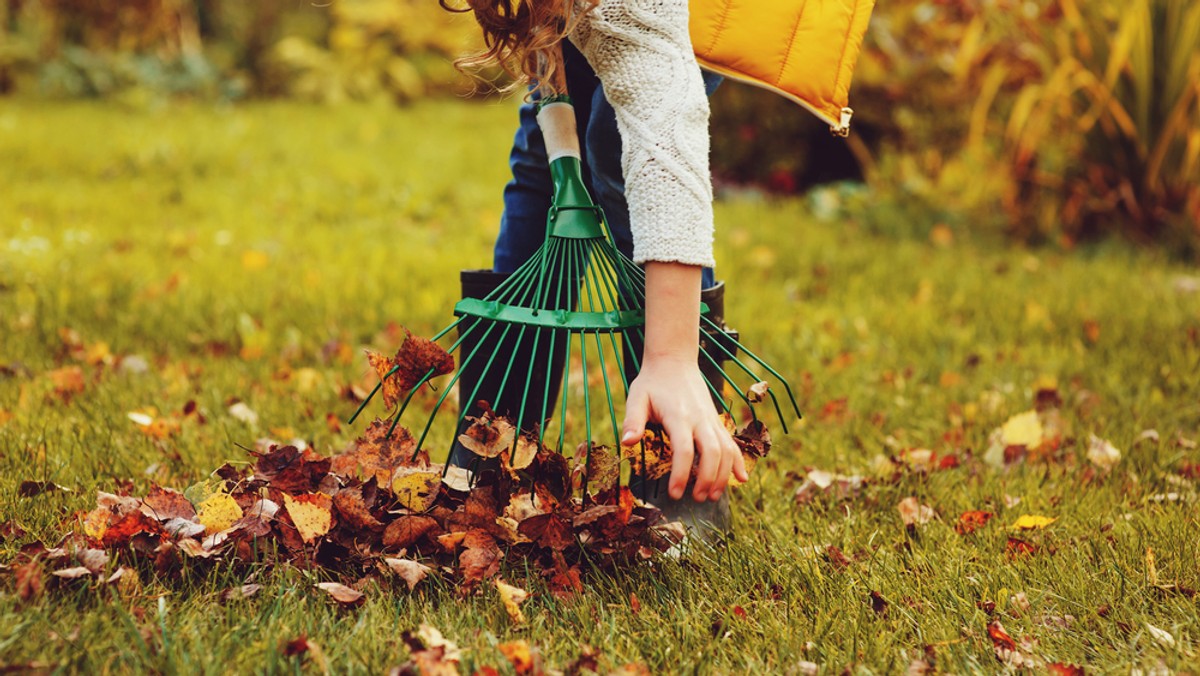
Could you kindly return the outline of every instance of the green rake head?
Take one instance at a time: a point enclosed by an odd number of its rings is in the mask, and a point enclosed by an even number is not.
[[[611,434],[612,448],[619,448],[620,428],[617,401],[623,399],[638,368],[644,336],[645,277],[642,269],[619,251],[605,229],[602,211],[591,201],[582,179],[579,159],[567,156],[554,160],[550,166],[554,189],[553,204],[548,214],[546,241],[530,259],[483,299],[464,299],[455,305],[457,320],[435,335],[434,342],[458,331],[449,351],[457,354],[458,368],[441,392],[419,436],[416,450],[423,448],[438,412],[454,388],[471,388],[464,402],[486,401],[499,414],[519,423],[522,430],[561,454],[566,445],[568,424],[582,424],[584,436],[574,442],[602,443],[598,435]],[[726,334],[723,328],[702,316],[702,331],[715,338],[701,354],[721,377],[705,379],[721,410],[737,418],[725,396],[727,383],[753,419],[758,419],[752,404],[762,399],[760,369],[781,384],[796,418],[801,415],[790,385],[777,371]],[[394,428],[418,390],[435,375],[432,370],[404,396],[391,424]],[[787,415],[774,391],[766,390],[785,434]],[[558,408],[557,435],[547,434],[547,424]],[[463,431],[468,406],[459,411],[456,430]],[[480,390],[483,382],[500,383],[493,393]],[[564,358],[573,365],[564,378],[561,362]],[[355,414],[367,405],[375,389]]]

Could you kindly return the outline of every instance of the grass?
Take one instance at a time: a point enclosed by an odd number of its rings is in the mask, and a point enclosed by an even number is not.
[[[718,204],[718,261],[729,286],[728,317],[748,343],[792,378],[808,416],[734,497],[736,536],[727,548],[590,578],[588,592],[569,602],[538,592],[525,606],[528,624],[513,627],[494,592],[464,599],[440,582],[412,594],[384,585],[358,611],[340,612],[310,586],[322,573],[285,568],[256,572],[263,591],[248,600],[221,603],[219,592],[244,581],[232,569],[170,583],[149,576],[121,589],[66,585],[22,603],[9,579],[0,598],[0,664],[69,671],[252,672],[382,672],[408,658],[399,633],[427,622],[463,647],[466,672],[488,665],[511,671],[495,644],[521,637],[536,645],[548,667],[563,669],[588,644],[600,650],[602,671],[637,662],[656,672],[785,672],[808,660],[825,672],[896,673],[929,649],[947,673],[1001,670],[987,634],[989,600],[1010,634],[1037,640],[1036,655],[1102,672],[1194,668],[1200,659],[1200,609],[1195,598],[1155,587],[1145,556],[1153,548],[1159,583],[1200,589],[1200,522],[1195,481],[1179,477],[1181,465],[1200,461],[1194,441],[1200,433],[1200,293],[1188,290],[1196,275],[1151,253],[1105,247],[1068,254],[1011,248],[958,233],[929,242],[870,235],[853,222],[822,222],[800,202],[742,199]],[[57,541],[101,491],[129,478],[140,493],[151,483],[187,487],[264,435],[304,438],[326,453],[341,449],[362,427],[330,427],[326,414],[345,419],[354,407],[340,392],[350,383],[369,382],[358,347],[387,342],[381,330],[393,320],[427,336],[449,320],[458,269],[488,264],[514,114],[510,106],[427,102],[406,110],[259,104],[223,109],[181,105],[148,112],[94,104],[5,101],[0,113],[0,509],[29,533],[0,543],[0,561],[10,561],[28,540]],[[1060,390],[1067,433],[1062,458],[995,469],[978,461],[993,429],[1033,404],[1034,390],[1051,382]],[[66,402],[53,393],[49,372],[76,361],[62,346],[62,328],[76,330],[87,347],[147,360],[146,373],[87,365],[84,391]],[[796,476],[811,468],[874,478],[857,497],[795,505]],[[167,440],[150,439],[126,415],[145,406],[177,412],[192,399],[208,419]],[[879,457],[921,447],[961,456],[963,467],[929,474],[886,470]],[[1059,521],[1027,537],[1043,548],[1031,557],[1006,557],[1007,527],[1021,514],[1046,514]],[[1124,451],[1112,474],[1089,477],[1086,447],[1093,433]],[[934,508],[939,518],[908,533],[895,506],[909,495]],[[953,531],[958,515],[974,508],[998,512],[989,526],[965,538]],[[49,480],[73,489],[19,498],[22,480]],[[284,656],[284,642],[304,633],[324,655]],[[245,401],[261,418],[256,428],[226,413],[233,399]],[[843,570],[822,555],[831,544],[852,560]],[[871,610],[873,590],[888,602],[886,615]],[[1170,632],[1174,646],[1155,640],[1148,625]],[[1024,612],[1011,601],[1020,592],[1031,606]]]

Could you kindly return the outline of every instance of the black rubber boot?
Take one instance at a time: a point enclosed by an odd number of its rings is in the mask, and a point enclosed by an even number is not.
[[[644,480],[635,473],[631,478],[630,486],[635,495],[658,508],[668,521],[680,521],[703,537],[730,532],[731,516],[728,491],[717,501],[695,502],[692,497],[694,482],[689,482],[681,499],[672,499],[668,493],[669,475],[653,480]],[[704,316],[713,322],[715,328],[702,320],[701,327],[699,366],[702,374],[716,392],[711,392],[716,410],[723,410],[722,394],[724,384],[723,365],[726,360],[736,355],[738,333],[724,325],[724,282],[719,282],[714,286],[701,292],[701,301],[709,307]],[[638,339],[627,334],[625,344],[625,373],[631,383],[637,372],[633,355],[637,355],[636,364],[640,364],[643,346]]]
[[[554,350],[549,329],[528,329],[520,340],[516,328],[504,335],[507,325],[499,323],[475,324],[476,320],[460,322],[458,331],[462,341],[459,348],[459,411],[465,413],[456,435],[461,433],[470,423],[467,418],[482,415],[481,401],[486,402],[492,410],[519,425],[522,431],[535,432],[553,413],[561,384],[565,359],[565,341],[558,340]],[[463,298],[485,298],[500,286],[510,275],[489,270],[462,270],[460,277]],[[456,441],[451,448],[449,464],[479,472],[498,467],[498,459],[484,461]],[[535,338],[539,333],[537,353],[534,352]],[[522,399],[528,400],[522,413]],[[530,384],[526,397],[526,377]]]

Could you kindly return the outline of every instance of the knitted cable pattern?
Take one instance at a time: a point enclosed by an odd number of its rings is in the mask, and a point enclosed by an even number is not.
[[[714,266],[712,188],[709,170],[709,105],[689,36],[687,0],[603,0],[582,18],[569,36],[600,78],[606,97],[614,108],[622,143],[622,165],[634,244],[635,262],[658,261]],[[588,3],[579,0],[581,11]]]

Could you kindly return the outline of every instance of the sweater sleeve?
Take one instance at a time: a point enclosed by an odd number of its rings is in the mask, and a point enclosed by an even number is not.
[[[687,0],[600,0],[599,4],[579,20],[570,37],[600,78],[606,97],[614,108],[622,143],[622,163],[636,262],[659,261],[713,266],[713,217],[711,180],[709,170],[709,105],[689,36]]]

